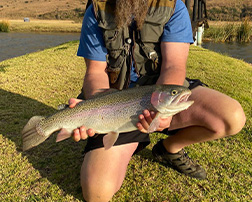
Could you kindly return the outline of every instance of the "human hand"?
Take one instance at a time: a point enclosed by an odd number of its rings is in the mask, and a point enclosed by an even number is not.
[[[138,121],[137,126],[138,130],[139,130],[144,133],[148,133],[148,129],[151,123],[155,117],[157,113],[153,111],[145,110],[144,110],[142,115],[141,113],[139,116],[139,123]],[[171,119],[172,121],[172,116],[169,117],[164,119],[159,117],[159,126],[157,130],[155,131],[162,131],[166,128],[168,128],[170,127]]]
[[[72,136],[74,141],[78,142],[78,141],[87,139],[90,136],[91,137],[95,135],[95,131],[92,129],[86,129],[85,126],[82,126],[79,128],[74,129]],[[70,98],[68,102],[69,102],[69,107],[72,108],[76,106],[79,102],[83,101],[84,100],[74,98]]]

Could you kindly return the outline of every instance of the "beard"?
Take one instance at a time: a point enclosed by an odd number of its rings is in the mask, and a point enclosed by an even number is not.
[[[148,0],[116,0],[116,4],[115,15],[117,26],[119,28],[121,28],[125,26],[129,26],[131,24],[133,17],[136,22],[137,26],[137,29],[141,29],[145,19],[148,9]]]

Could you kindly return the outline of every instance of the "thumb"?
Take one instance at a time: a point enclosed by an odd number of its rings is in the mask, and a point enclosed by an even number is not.
[[[76,104],[77,104],[82,101],[81,99],[71,98],[70,98],[68,102],[69,103],[69,107],[72,108],[76,106]]]

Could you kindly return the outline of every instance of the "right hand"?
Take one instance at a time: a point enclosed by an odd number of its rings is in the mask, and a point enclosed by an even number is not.
[[[149,127],[151,123],[155,117],[156,116],[156,112],[152,111],[150,111],[146,109],[147,110],[144,110],[142,114],[139,115],[139,123],[138,121],[137,126],[138,130],[142,132],[143,133],[147,133]],[[164,119],[160,118],[159,119],[159,125],[156,130],[157,131],[162,131],[166,128],[168,128],[170,127],[171,119],[172,121],[172,116],[169,117]]]
[[[74,129],[73,134],[72,136],[74,141],[79,142],[77,141],[88,139],[86,138],[91,137],[95,135],[95,131],[92,129],[86,129],[85,126],[82,126],[79,128]],[[70,98],[68,102],[69,102],[69,107],[72,108],[76,106],[79,102],[83,101],[84,100],[74,98]]]

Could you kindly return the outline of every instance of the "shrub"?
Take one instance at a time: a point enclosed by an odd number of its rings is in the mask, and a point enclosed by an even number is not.
[[[4,21],[0,22],[0,32],[9,32],[10,24],[8,21]]]

